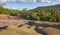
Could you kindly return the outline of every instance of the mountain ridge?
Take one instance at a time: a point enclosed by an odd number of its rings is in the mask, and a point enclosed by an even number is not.
[[[60,4],[56,4],[56,5],[45,6],[37,7],[38,8],[60,8]]]

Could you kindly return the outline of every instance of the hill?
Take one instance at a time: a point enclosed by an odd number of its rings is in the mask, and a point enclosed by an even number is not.
[[[4,8],[1,6],[0,7],[0,35],[56,35],[60,35],[60,12],[60,8],[39,8],[32,10],[25,10],[19,11],[20,10],[15,10],[11,9],[13,10]],[[57,23],[58,21],[59,23]],[[25,19],[22,19],[23,18]],[[28,20],[27,21],[27,19],[28,19]],[[49,21],[49,22],[48,23],[48,21]],[[5,34],[3,34],[3,33],[4,33]]]
[[[45,21],[24,20],[16,16],[12,16],[12,17],[10,15],[0,14],[0,18],[2,19],[0,20],[0,35],[47,35],[48,34],[48,35],[53,35],[55,33],[56,35],[59,35],[60,34],[60,31],[59,30],[60,30],[60,23],[45,22]],[[16,19],[16,17],[19,18],[19,20],[18,19]],[[10,18],[7,18],[10,17]],[[12,19],[11,18],[12,18]],[[54,33],[53,32],[54,32]],[[56,32],[56,33],[55,32]],[[4,34],[3,34],[4,33]],[[52,34],[53,33],[53,34]]]
[[[4,14],[0,14],[0,26],[4,26],[11,25],[17,25],[17,26],[21,24],[25,24],[25,21],[23,19],[16,16],[12,16]]]
[[[60,4],[55,5],[46,6],[36,7],[39,8],[60,8]]]

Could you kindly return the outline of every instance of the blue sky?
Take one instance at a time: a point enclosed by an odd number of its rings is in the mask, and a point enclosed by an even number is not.
[[[33,3],[16,3],[18,2],[11,3],[7,3],[6,1],[6,5],[3,7],[8,8],[9,8],[13,9],[11,8],[16,9],[25,9],[23,8],[31,9],[41,6],[47,6],[51,5],[60,4],[60,0],[51,0],[51,2],[41,2],[37,3],[39,2]]]

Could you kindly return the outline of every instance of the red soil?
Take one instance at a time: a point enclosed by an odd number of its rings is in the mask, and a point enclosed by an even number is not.
[[[24,20],[20,18],[15,16],[11,16],[3,14],[0,14],[0,26],[12,25],[18,25],[25,24],[25,21]]]

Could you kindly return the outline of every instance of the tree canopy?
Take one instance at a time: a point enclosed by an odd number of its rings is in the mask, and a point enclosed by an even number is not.
[[[60,22],[60,8],[48,8],[44,7],[40,8],[36,8],[31,10],[27,10],[25,9],[21,11],[19,10],[17,10],[5,8],[1,6],[0,7],[0,14],[6,14],[14,16],[18,16],[25,19],[34,20],[45,21],[56,22]]]

